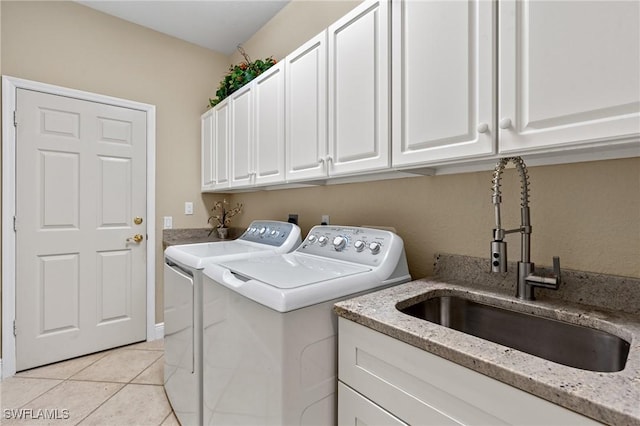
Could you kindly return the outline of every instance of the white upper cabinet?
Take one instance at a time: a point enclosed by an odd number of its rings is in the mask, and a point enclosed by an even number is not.
[[[229,102],[225,100],[214,108],[208,111],[201,116],[201,151],[202,155],[201,164],[202,180],[201,191],[206,192],[225,189],[229,187],[229,164],[228,160],[229,138]]]
[[[229,107],[230,149],[229,153],[230,167],[230,189],[280,183],[284,182],[284,64],[277,64],[231,95],[228,101]]]
[[[328,28],[328,80],[329,98],[328,109],[329,175],[334,176],[384,169],[390,167],[390,143],[389,116],[390,112],[389,81],[390,28],[389,7],[387,0],[367,0]]]
[[[398,167],[422,164],[430,164],[494,153],[495,142],[494,113],[495,109],[494,60],[496,2],[482,0],[442,1],[405,0],[393,2],[392,40],[393,102],[393,165]]]
[[[231,136],[230,131],[230,105],[226,99],[221,104],[217,105],[214,111],[214,150],[213,154],[214,158],[215,177],[216,181],[213,189],[225,189],[229,187],[230,181],[229,153],[230,151],[230,140]]]
[[[284,97],[285,93],[284,62],[279,62],[254,80],[254,129],[253,148],[254,156],[253,167],[254,185],[262,185],[280,183],[285,181],[285,108]]]
[[[253,104],[252,99],[254,86],[250,83],[229,96],[230,116],[230,154],[231,172],[230,187],[234,188],[251,185],[252,175],[252,152],[251,152],[253,141],[252,134],[253,112]]]
[[[588,143],[608,145],[614,142],[636,140],[640,134],[640,1],[524,1],[502,0],[500,4],[499,61],[499,147],[501,153],[537,151]]]
[[[327,176],[327,67],[326,30],[303,45],[285,58],[285,87],[286,98],[285,105],[286,177],[287,181],[295,181],[322,178]]]
[[[201,190],[204,191],[212,190],[215,183],[215,174],[213,154],[213,149],[214,145],[213,138],[213,123],[214,119],[213,114],[213,110],[209,110],[201,116]]]

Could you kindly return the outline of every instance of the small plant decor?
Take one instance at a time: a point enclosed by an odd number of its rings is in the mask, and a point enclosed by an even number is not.
[[[264,59],[259,59],[253,62],[239,44],[238,50],[245,60],[239,64],[230,66],[229,70],[220,83],[216,94],[216,98],[209,98],[210,107],[213,107],[271,67],[276,64],[277,61],[271,57]]]
[[[214,205],[212,211],[218,213],[213,215],[208,218],[208,223],[212,223],[214,226],[214,228],[225,228],[231,223],[231,218],[238,214],[242,212],[243,204],[237,203],[236,207],[230,209],[228,201],[226,199],[222,201],[217,201]]]

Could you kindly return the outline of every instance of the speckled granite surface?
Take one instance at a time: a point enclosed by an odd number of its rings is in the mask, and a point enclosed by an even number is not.
[[[167,248],[168,246],[182,244],[191,244],[207,242],[222,241],[218,236],[215,230],[211,232],[212,228],[196,228],[192,229],[167,229],[163,230],[163,248]],[[239,228],[229,228],[229,239],[236,238],[241,235],[244,230]]]
[[[548,290],[537,290],[537,301],[522,301],[515,298],[515,277],[486,273],[488,260],[446,255],[439,255],[436,264],[437,278],[418,280],[338,303],[334,308],[337,314],[390,336],[602,422],[614,425],[640,425],[640,322],[639,307],[640,280],[563,270],[566,288],[552,296],[542,293],[555,293]],[[632,343],[624,371],[612,373],[591,372],[566,366],[403,314],[395,308],[410,305],[426,299],[446,295],[462,295],[466,298],[499,307],[565,321],[599,329],[614,334]]]

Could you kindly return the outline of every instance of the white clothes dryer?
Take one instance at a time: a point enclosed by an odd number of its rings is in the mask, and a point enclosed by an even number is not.
[[[337,384],[337,318],[333,311],[334,302],[410,280],[402,238],[391,232],[377,229],[340,226],[315,226],[296,251],[278,256],[219,262],[204,268],[203,351],[203,395],[204,425],[334,425],[337,420],[336,400]]]
[[[203,424],[202,409],[202,295],[203,269],[207,263],[259,257],[274,256],[294,250],[301,243],[301,234],[298,225],[284,222],[259,220],[253,222],[237,240],[170,246],[165,251],[164,280],[164,333],[165,337],[164,374],[164,386],[169,400],[179,421],[183,426]]]

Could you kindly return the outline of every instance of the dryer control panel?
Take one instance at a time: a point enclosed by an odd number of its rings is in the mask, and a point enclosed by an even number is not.
[[[313,227],[296,252],[320,256],[372,266],[380,265],[389,254],[400,254],[403,248],[403,243],[400,237],[389,231],[369,228],[327,225],[321,225]]]
[[[299,239],[300,232],[298,226],[294,224],[286,222],[261,220],[259,221],[253,221],[243,234],[238,238],[241,240],[264,244],[277,247],[281,246],[291,238],[295,238]]]

